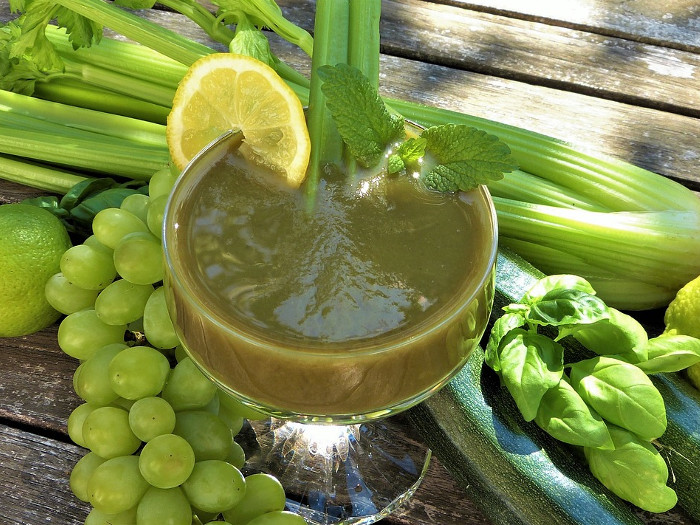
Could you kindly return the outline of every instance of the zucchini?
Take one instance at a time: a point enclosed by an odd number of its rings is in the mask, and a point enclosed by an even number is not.
[[[531,422],[525,422],[507,390],[501,387],[498,376],[483,363],[483,350],[476,349],[461,372],[438,393],[407,412],[408,419],[458,483],[474,495],[473,500],[494,524],[641,524],[641,512],[609,491],[593,477],[580,450],[553,439]],[[670,449],[671,466],[678,479],[670,485],[677,491],[680,502],[693,518],[697,519],[700,454],[700,405],[689,390],[683,388],[682,379],[660,374],[655,380],[667,404],[668,429],[659,442]],[[514,254],[501,250],[497,262],[496,291],[491,322],[501,315],[503,306],[517,301],[543,274]],[[684,457],[689,460],[681,466]]]

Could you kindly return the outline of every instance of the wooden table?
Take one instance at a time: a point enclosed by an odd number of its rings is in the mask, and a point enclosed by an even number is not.
[[[416,0],[385,0],[383,4],[381,82],[384,95],[443,107],[508,123],[564,139],[585,148],[618,157],[677,180],[697,192],[700,188],[700,5],[696,0],[655,1],[599,0],[446,0],[435,2]],[[72,389],[71,378],[77,363],[58,349],[54,326],[30,336],[0,340],[0,521],[3,525],[82,524],[87,507],[73,497],[68,488],[68,473],[83,451],[69,441],[66,430],[66,418],[79,401]],[[383,524],[468,524],[490,523],[470,498],[470,491],[459,487],[435,459],[413,501]],[[279,2],[288,18],[311,30],[314,3],[309,0],[286,0]],[[164,11],[151,11],[143,15],[207,43],[206,37],[181,17]],[[0,204],[43,193],[0,181]],[[274,51],[297,68],[308,71],[309,60],[291,47],[275,40]],[[671,512],[658,516],[647,516],[648,523],[691,523],[681,513]],[[10,20],[8,0],[0,0],[0,20]]]

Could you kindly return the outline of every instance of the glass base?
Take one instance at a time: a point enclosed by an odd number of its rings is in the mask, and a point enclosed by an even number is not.
[[[373,523],[389,515],[411,497],[419,485],[428,467],[431,455],[430,449],[421,443],[408,439],[402,429],[389,419],[359,424],[338,426],[296,423],[272,418],[250,422],[256,440],[246,449],[246,473],[263,472],[276,476],[286,490],[288,508],[304,517],[310,525],[363,525]]]

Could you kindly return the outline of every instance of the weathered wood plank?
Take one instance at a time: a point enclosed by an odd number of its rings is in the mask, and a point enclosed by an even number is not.
[[[700,55],[572,29],[455,8],[450,6],[438,6],[415,0],[385,0],[383,4],[382,42],[384,53],[476,72],[643,106],[667,110],[693,116],[700,116]]]
[[[3,489],[0,495],[0,522],[4,525],[36,525],[46,523],[58,525],[81,525],[87,514],[87,506],[72,495],[68,483],[70,470],[85,452],[78,447],[0,424],[0,465],[0,485]]]
[[[511,16],[516,16],[575,28],[593,32],[695,52],[700,51],[700,4],[695,0],[675,0],[671,2],[661,2],[654,0],[586,0],[531,1],[513,0],[435,0],[436,2]]]
[[[82,402],[72,390],[72,377],[78,362],[61,351],[58,347],[56,337],[56,324],[31,336],[16,338],[0,338],[0,417],[6,420],[42,428],[48,431],[66,435],[66,420],[72,409]],[[4,183],[0,188],[1,193],[4,189]]]
[[[700,82],[697,75],[700,70],[700,55],[597,33],[595,25],[583,30],[550,25],[533,20],[525,20],[418,0],[383,0],[381,31],[382,51],[386,54],[551,87],[700,117]],[[312,1],[280,0],[280,4],[288,18],[309,31],[313,29],[314,6]],[[518,2],[525,5],[548,5],[552,3]]]

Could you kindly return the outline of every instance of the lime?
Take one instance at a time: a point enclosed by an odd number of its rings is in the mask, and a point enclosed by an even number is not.
[[[59,262],[62,255],[72,244],[62,222],[48,211],[32,205],[15,203],[0,205],[0,337],[12,337],[30,334],[48,326],[57,320],[60,314],[48,302],[45,297],[45,286],[50,277],[60,271]]]

